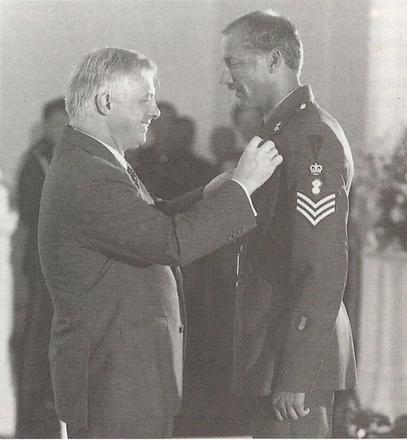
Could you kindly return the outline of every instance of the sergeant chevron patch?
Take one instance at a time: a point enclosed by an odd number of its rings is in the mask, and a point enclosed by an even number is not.
[[[314,226],[315,226],[325,218],[336,211],[336,194],[331,194],[325,197],[317,202],[314,202],[308,197],[301,192],[297,192],[297,199],[296,210],[300,213]]]

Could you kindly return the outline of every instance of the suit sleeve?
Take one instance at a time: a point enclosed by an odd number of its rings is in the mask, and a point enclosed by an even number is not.
[[[70,216],[70,221],[79,232],[77,239],[82,246],[102,253],[113,258],[129,260],[131,263],[143,265],[157,264],[168,265],[185,265],[237,238],[257,225],[245,193],[235,182],[228,181],[210,198],[195,203],[186,211],[170,215],[142,200],[126,176],[111,172],[109,176],[104,174],[98,178],[79,184],[74,199],[65,213]],[[196,195],[191,198],[196,201]]]
[[[295,171],[290,173],[288,199],[290,215],[293,219],[293,241],[290,280],[290,289],[293,295],[285,337],[282,344],[283,350],[278,372],[276,385],[278,389],[296,392],[310,392],[315,385],[332,335],[343,295],[347,274],[347,226],[348,208],[347,167],[343,147],[332,133],[320,137],[323,141],[318,158],[303,145],[298,145],[295,154]]]
[[[176,199],[169,200],[155,199],[155,206],[165,212],[169,215],[185,212],[188,209],[203,198],[203,186],[198,188],[180,196],[175,198]]]

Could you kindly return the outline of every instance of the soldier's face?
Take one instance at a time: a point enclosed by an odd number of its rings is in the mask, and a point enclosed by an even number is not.
[[[271,84],[267,56],[264,54],[245,48],[242,43],[239,33],[234,32],[223,37],[222,44],[222,54],[224,65],[221,78],[221,83],[227,86],[230,91],[234,92],[238,105],[242,108],[255,108],[265,112],[269,106],[269,96]]]

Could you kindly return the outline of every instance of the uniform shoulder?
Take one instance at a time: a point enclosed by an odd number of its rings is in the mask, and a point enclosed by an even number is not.
[[[293,116],[290,122],[289,132],[293,138],[301,142],[292,142],[295,151],[297,147],[303,148],[303,143],[307,140],[313,142],[317,139],[324,144],[324,148],[330,150],[336,150],[349,149],[349,144],[345,134],[342,128],[335,118],[322,108],[313,102],[309,102],[302,108],[300,107]]]

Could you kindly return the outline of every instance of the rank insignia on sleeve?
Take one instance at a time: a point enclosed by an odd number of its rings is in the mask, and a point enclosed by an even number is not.
[[[320,179],[315,179],[312,183],[312,193],[316,195],[320,193],[321,191],[320,187],[322,186],[322,183]]]
[[[312,201],[309,197],[300,192],[297,192],[296,209],[299,213],[303,215],[313,226],[315,226],[324,219],[331,214],[335,212],[336,208],[336,194],[331,194],[325,197],[317,202]]]
[[[322,165],[321,165],[316,162],[315,163],[310,165],[309,167],[310,173],[314,176],[318,176],[322,174],[323,169]]]

